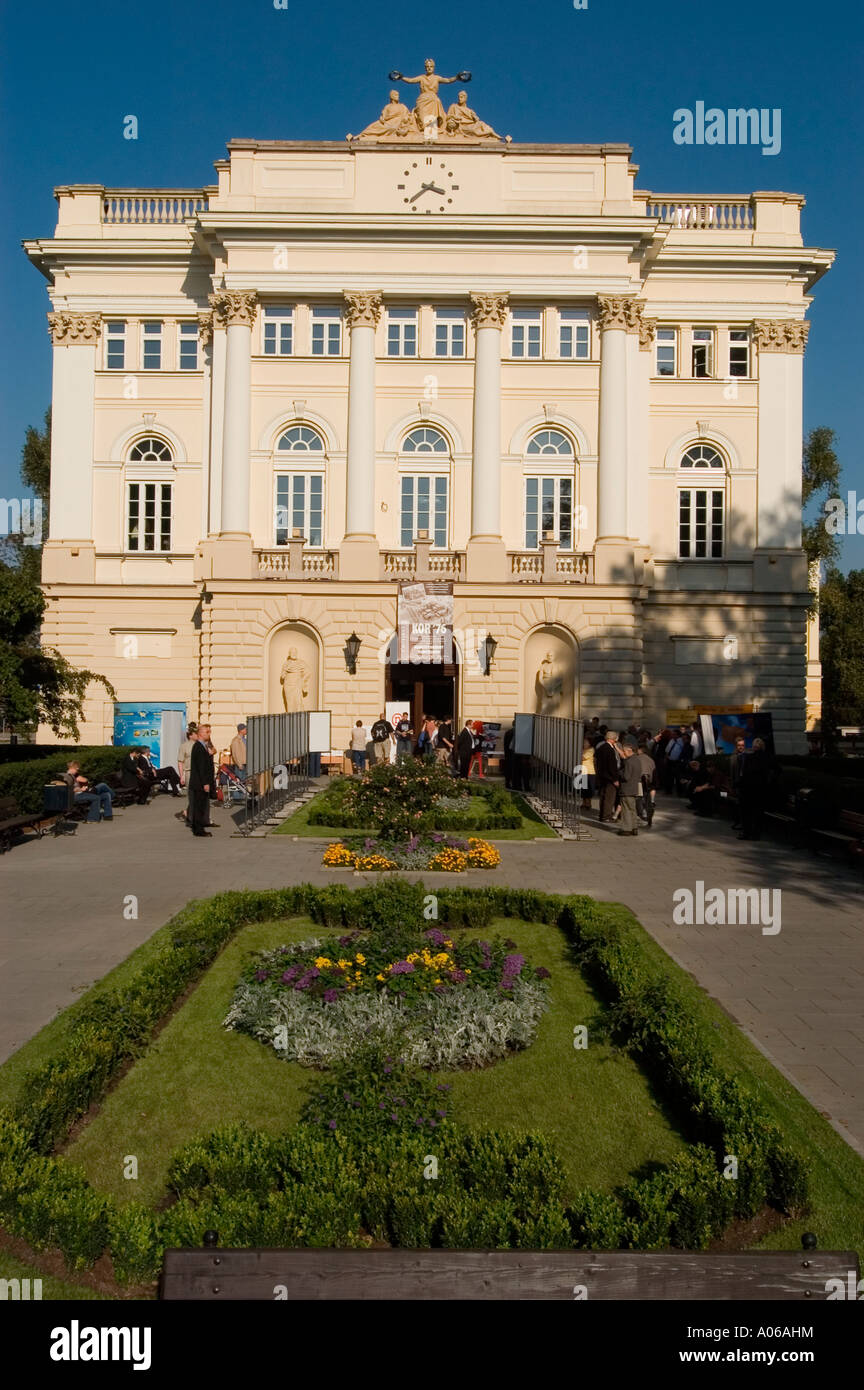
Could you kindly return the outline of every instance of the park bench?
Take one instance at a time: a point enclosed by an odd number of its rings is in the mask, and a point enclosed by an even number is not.
[[[16,837],[25,830],[32,829],[41,835],[42,812],[26,814],[22,812],[14,796],[0,798],[0,853],[8,851]]]
[[[137,801],[137,793],[136,789],[124,786],[122,780],[122,774],[116,771],[107,774],[104,780],[106,784],[111,790],[113,795],[115,809],[130,806]]]
[[[162,1300],[226,1302],[237,1300],[337,1301],[538,1300],[745,1300],[826,1301],[832,1278],[852,1288],[858,1280],[858,1256],[849,1252],[753,1252],[730,1254],[671,1252],[516,1251],[257,1249],[221,1250],[213,1246],[203,1249],[166,1250],[158,1294]]]
[[[844,809],[840,811],[835,825],[830,828],[814,827],[812,833],[820,839],[833,842],[834,846],[844,849],[854,859],[861,860],[864,853],[864,813],[855,812]]]

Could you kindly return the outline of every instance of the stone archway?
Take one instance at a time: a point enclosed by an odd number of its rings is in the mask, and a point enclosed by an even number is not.
[[[319,635],[310,626],[297,622],[289,622],[275,629],[269,638],[267,668],[266,713],[281,713],[320,708],[321,652]]]
[[[544,624],[530,632],[523,641],[523,689],[524,709],[529,712],[569,718],[578,717],[579,703],[578,645],[574,636],[568,629],[558,624]]]

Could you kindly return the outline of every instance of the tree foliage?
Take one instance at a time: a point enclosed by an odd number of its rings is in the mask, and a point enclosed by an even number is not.
[[[823,426],[813,429],[804,440],[802,463],[802,501],[805,508],[812,501],[819,501],[819,513],[815,520],[802,523],[802,544],[809,561],[821,560],[827,562],[836,560],[840,549],[837,537],[829,532],[825,524],[824,503],[828,497],[836,495],[840,485],[840,465],[834,447],[835,433],[831,428]]]
[[[831,567],[822,586],[820,607],[821,639],[820,649],[823,683],[823,727],[830,730],[840,725],[864,725],[864,570],[853,570],[847,576],[835,567]]]
[[[92,682],[101,683],[110,699],[116,695],[112,686],[100,673],[77,669],[57,650],[41,646],[40,629],[46,603],[41,588],[41,546],[25,544],[23,536],[10,538],[0,559],[0,710],[8,726],[19,732],[32,732],[40,723],[49,725],[57,736],[77,740],[87,686]],[[50,409],[46,412],[44,431],[28,427],[21,457],[21,481],[36,492],[47,512],[50,477]]]

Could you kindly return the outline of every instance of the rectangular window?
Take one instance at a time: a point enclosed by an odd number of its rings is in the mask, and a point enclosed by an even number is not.
[[[677,373],[677,334],[675,329],[665,328],[659,328],[656,335],[656,375],[674,377]]]
[[[305,537],[309,547],[321,547],[323,543],[323,513],[324,479],[322,474],[296,474],[277,475],[276,485],[275,544],[286,545],[293,536],[295,528]]]
[[[125,370],[126,323],[122,321],[108,321],[106,325],[106,355],[105,362],[106,368],[114,370]]]
[[[145,321],[142,325],[143,350],[142,355],[142,367],[146,370],[159,370],[162,365],[162,323],[158,321]]]
[[[294,325],[293,308],[283,308],[266,308],[264,315],[263,342],[263,351],[265,355],[289,356],[293,354],[293,329]]]
[[[172,508],[172,484],[168,482],[129,482],[128,487],[127,526],[127,549],[132,552],[164,552],[171,550]]]
[[[525,479],[525,549],[537,549],[546,533],[551,533],[561,549],[573,549],[573,479],[567,476],[549,477],[530,476]]]
[[[729,348],[729,377],[749,377],[749,334],[747,330],[731,330]]]
[[[683,489],[679,492],[679,559],[691,559],[722,558],[724,543],[724,494],[722,489],[703,488]]]
[[[437,309],[435,316],[435,357],[465,357],[465,316],[463,311],[458,309]]]
[[[341,312],[338,308],[318,307],[312,309],[312,354],[320,356],[336,355],[341,355],[342,320]]]
[[[564,309],[559,312],[559,354],[561,358],[588,360],[590,353],[590,323],[587,310],[571,309]]]
[[[401,309],[396,308],[387,310],[387,355],[391,357],[415,357],[417,353],[417,311],[412,309]]]
[[[541,316],[538,310],[513,310],[511,328],[511,357],[516,358],[526,358],[539,359],[541,355]]]
[[[436,548],[446,549],[448,534],[448,481],[446,475],[419,476],[403,475],[401,481],[400,545],[407,548],[413,545],[419,531],[423,530],[427,532]]]
[[[199,365],[198,350],[198,344],[199,332],[197,323],[181,323],[179,327],[178,346],[178,354],[179,370],[184,371],[196,371]]]
[[[692,336],[692,348],[691,375],[695,378],[708,378],[714,375],[713,361],[713,329],[694,329]]]

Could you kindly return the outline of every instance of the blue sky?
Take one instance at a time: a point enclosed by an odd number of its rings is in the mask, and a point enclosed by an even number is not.
[[[51,235],[55,224],[54,185],[91,181],[113,186],[196,186],[214,181],[213,165],[230,137],[340,139],[374,119],[387,97],[391,67],[415,74],[430,55],[444,74],[470,68],[469,103],[497,129],[519,141],[624,141],[633,145],[639,186],[661,192],[735,193],[777,188],[805,194],[804,241],[839,251],[836,266],[816,288],[805,368],[805,428],[826,424],[836,429],[845,487],[864,497],[860,444],[862,436],[862,352],[858,334],[864,298],[864,258],[860,250],[864,210],[860,174],[862,11],[856,0],[752,0],[746,5],[700,5],[690,0],[588,0],[588,9],[574,10],[573,0],[399,6],[294,0],[278,10],[272,0],[149,0],[146,6],[50,0],[30,7],[7,2],[0,11],[0,119],[4,133],[0,158],[0,279],[4,331],[0,337],[0,408],[3,420],[0,495],[17,495],[19,451],[27,424],[40,422],[51,395],[45,284],[19,248],[22,238]],[[767,157],[756,147],[675,145],[672,112],[701,100],[708,106],[782,109],[782,149]],[[864,566],[864,535],[842,540],[842,568]],[[123,139],[123,117],[138,116],[138,141]]]

